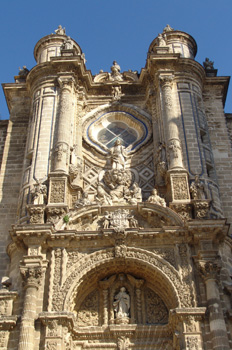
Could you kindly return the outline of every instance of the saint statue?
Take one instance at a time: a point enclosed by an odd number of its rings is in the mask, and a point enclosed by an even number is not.
[[[69,50],[73,49],[73,43],[69,35],[64,41],[62,45],[61,49]]]
[[[209,58],[205,58],[205,62],[204,60],[203,65],[205,69],[206,70],[213,70],[214,68],[214,62],[209,60]]]
[[[116,61],[113,61],[113,65],[111,67],[111,73],[109,77],[109,80],[116,81],[123,81],[123,77],[121,73],[120,72],[121,68],[120,67]]]
[[[126,154],[125,156],[124,146],[121,145],[121,141],[118,139],[117,139],[113,147],[111,148],[110,153],[111,155],[112,169],[125,169],[125,162]]]
[[[138,183],[135,182],[132,186],[132,190],[130,191],[131,195],[130,202],[132,204],[137,204],[137,202],[142,202],[142,191],[138,184]]]
[[[129,317],[130,303],[130,297],[128,293],[127,294],[126,289],[125,287],[121,287],[119,293],[115,295],[115,299],[113,303],[114,310],[115,312],[116,318],[122,318]]]
[[[204,185],[200,180],[198,175],[195,175],[195,180],[191,183],[190,188],[190,192],[193,199],[199,200],[204,199],[206,198],[205,194],[205,190]]]
[[[32,198],[33,204],[37,205],[46,204],[47,196],[47,186],[40,181],[41,180],[36,180],[37,182],[38,183],[34,184],[34,188],[31,191]]]
[[[59,24],[58,29],[55,30],[55,33],[59,35],[65,35],[66,33],[65,28],[62,28],[61,24],[60,26]]]
[[[147,201],[151,203],[160,205],[164,207],[166,207],[166,203],[164,199],[159,196],[156,189],[153,189],[152,192],[151,196],[149,197]]]
[[[158,34],[158,46],[161,47],[167,46],[166,45],[166,34],[161,35],[163,34]]]

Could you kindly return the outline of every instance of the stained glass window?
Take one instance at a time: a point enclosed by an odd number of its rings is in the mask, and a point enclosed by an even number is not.
[[[135,142],[138,136],[135,130],[131,128],[127,125],[125,123],[118,121],[117,121],[109,123],[106,128],[103,129],[99,132],[97,137],[99,142],[103,143],[107,148],[111,148],[114,145],[116,140],[119,139],[121,142],[123,146],[127,147],[134,142]]]

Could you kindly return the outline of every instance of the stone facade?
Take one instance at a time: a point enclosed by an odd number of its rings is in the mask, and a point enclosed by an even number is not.
[[[2,283],[0,291],[0,348],[7,350],[151,349],[222,350],[232,349],[232,280],[231,235],[230,224],[232,220],[232,182],[231,115],[225,115],[223,110],[229,81],[229,77],[218,77],[211,61],[207,58],[203,66],[194,60],[197,48],[195,40],[188,34],[174,29],[167,25],[149,47],[146,65],[139,74],[132,71],[122,72],[118,63],[114,60],[109,72],[101,72],[94,77],[86,68],[85,56],[77,43],[67,35],[61,26],[52,34],[43,38],[36,44],[34,53],[37,64],[30,72],[24,67],[15,78],[15,84],[3,84],[11,120],[0,122],[1,196],[0,254]]]

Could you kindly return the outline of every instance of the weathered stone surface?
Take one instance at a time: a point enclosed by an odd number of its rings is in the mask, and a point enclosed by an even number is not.
[[[86,68],[86,59],[78,44],[66,34],[65,28],[60,25],[55,33],[40,39],[34,51],[37,64],[31,71],[21,70],[14,83],[3,85],[10,112],[10,121],[0,122],[1,201],[0,250],[2,282],[0,292],[0,347],[6,350],[22,350],[141,349],[231,349],[232,246],[228,223],[232,222],[232,182],[231,115],[225,117],[223,108],[228,82],[228,77],[217,77],[210,61],[205,61],[204,67],[195,61],[196,43],[192,37],[167,25],[149,47],[146,66],[139,75],[136,71],[123,72],[115,60],[108,73],[101,71],[95,77]]]

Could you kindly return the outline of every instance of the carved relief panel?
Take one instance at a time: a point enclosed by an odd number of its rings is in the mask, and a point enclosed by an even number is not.
[[[77,312],[77,327],[98,326],[112,324],[134,324],[163,325],[168,323],[168,310],[161,298],[155,291],[147,287],[144,280],[136,278],[133,275],[117,274],[98,282],[98,287],[90,292],[78,306],[78,296],[77,299],[77,305],[75,309]]]

